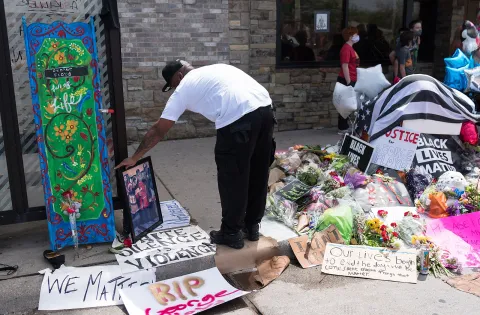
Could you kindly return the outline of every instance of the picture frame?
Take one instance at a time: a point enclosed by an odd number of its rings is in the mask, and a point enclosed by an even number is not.
[[[116,171],[119,173],[121,187],[124,191],[125,201],[124,211],[127,211],[127,219],[131,229],[132,242],[134,243],[152,231],[163,223],[163,219],[155,178],[153,171],[152,162],[150,157],[145,157],[137,162],[134,166],[127,169],[123,168]]]
[[[324,10],[320,11],[315,11],[314,14],[314,25],[315,33],[330,32],[330,11],[328,10]]]

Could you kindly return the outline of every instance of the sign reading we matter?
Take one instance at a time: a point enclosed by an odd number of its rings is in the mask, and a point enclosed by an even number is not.
[[[324,259],[322,266],[322,272],[329,274],[391,281],[413,283],[417,283],[417,254],[415,249],[397,251],[393,251],[388,249],[364,246],[352,246],[328,243],[326,249]]]

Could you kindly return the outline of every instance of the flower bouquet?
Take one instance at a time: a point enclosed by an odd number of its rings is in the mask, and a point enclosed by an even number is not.
[[[63,200],[62,205],[62,209],[64,209],[63,214],[68,215],[72,234],[72,238],[74,245],[76,256],[79,256],[78,251],[78,234],[77,230],[76,219],[82,215],[80,213],[81,203],[77,201],[73,198],[74,196],[73,192],[69,190],[62,193]]]

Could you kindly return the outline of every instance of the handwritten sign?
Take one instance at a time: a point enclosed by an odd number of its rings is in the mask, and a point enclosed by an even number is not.
[[[46,69],[45,72],[45,77],[48,78],[63,78],[81,76],[87,76],[88,74],[88,67],[86,66],[81,66],[79,67],[60,67],[52,69]]]
[[[323,231],[315,233],[310,243],[308,240],[308,236],[304,235],[296,238],[289,239],[289,243],[297,259],[303,268],[308,268],[321,265],[323,262],[325,250],[327,243],[336,243],[343,244],[344,241],[336,227],[331,225]]]
[[[80,268],[68,267],[64,267],[57,270],[54,273],[48,272],[44,275],[40,293],[39,310],[59,310],[85,308],[123,304],[120,295],[120,289],[144,286],[148,286],[156,281],[155,270],[149,270],[141,271],[127,275],[123,275],[119,266],[115,265],[109,266],[100,266]]]
[[[177,315],[195,314],[232,300],[249,293],[244,291],[238,290],[227,283],[217,268],[212,268],[206,270],[163,281],[146,286],[131,288],[125,288],[121,290],[121,295],[129,314],[134,315],[178,314]]]
[[[375,146],[375,150],[372,159],[372,163],[389,168],[402,171],[405,170],[410,169],[417,147],[420,134],[401,127],[396,127],[381,137],[372,141],[371,144]]]
[[[372,156],[374,152],[374,147],[368,143],[362,140],[355,137],[346,134],[340,151],[341,155],[347,155],[352,164],[359,168],[361,171],[366,172],[370,164]]]
[[[346,276],[401,282],[417,283],[417,266],[416,259],[417,255],[416,250],[392,251],[384,248],[380,248],[364,246],[352,246],[328,243],[326,248],[324,261],[322,267],[322,273]]]
[[[6,1],[5,10],[7,12],[16,12],[21,13],[34,12],[66,14],[77,13],[84,11],[85,0],[10,0]]]
[[[166,231],[155,232],[150,234],[136,242],[131,248],[125,248],[120,253],[115,255],[123,273],[135,272],[136,271],[159,267],[178,262],[216,254],[216,249],[215,245],[210,243],[210,236],[198,226],[189,226],[187,227],[179,228]]]
[[[460,263],[465,267],[480,267],[480,212],[475,213],[467,214],[439,219],[432,219],[427,222],[427,234],[435,244],[439,246],[444,251],[442,259],[453,258],[457,258]]]
[[[299,199],[311,190],[311,187],[305,184],[299,180],[295,178],[290,181],[286,186],[279,190],[275,193],[276,195],[292,201],[296,201]],[[288,177],[287,180],[290,180]]]
[[[179,202],[175,200],[165,201],[160,203],[163,219],[163,223],[158,227],[154,230],[158,231],[188,226],[190,223],[190,216],[188,212],[183,208]]]

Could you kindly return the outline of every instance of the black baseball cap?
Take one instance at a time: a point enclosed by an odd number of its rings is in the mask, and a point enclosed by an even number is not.
[[[166,83],[162,90],[164,92],[168,92],[171,88],[171,80],[177,71],[181,69],[183,65],[180,59],[177,59],[177,60],[169,62],[165,66],[162,71],[162,75],[165,79]]]

